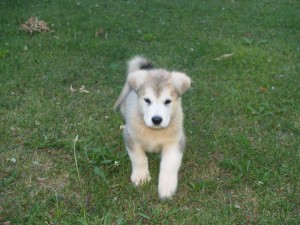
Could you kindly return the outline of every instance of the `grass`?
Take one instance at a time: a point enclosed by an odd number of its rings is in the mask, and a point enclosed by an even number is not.
[[[0,4],[0,197],[0,222],[15,224],[300,224],[300,138],[300,93],[299,64],[300,6],[297,0],[283,1],[266,0],[260,1],[132,1],[101,1],[93,0],[79,1],[37,0],[15,1],[3,0]],[[111,110],[125,79],[126,60],[137,54],[142,54],[153,60],[158,66],[185,72],[193,78],[193,87],[183,98],[187,147],[180,173],[178,190],[172,201],[162,201],[158,199],[157,186],[159,155],[150,155],[151,182],[137,189],[130,182],[130,163],[125,151],[120,127],[123,123],[121,116]],[[20,25],[33,15],[47,22],[52,32],[30,35],[19,29]],[[78,90],[84,85],[89,94]]]

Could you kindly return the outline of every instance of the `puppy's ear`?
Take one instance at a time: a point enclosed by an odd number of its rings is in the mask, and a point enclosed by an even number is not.
[[[127,80],[127,81],[129,84],[131,88],[132,89],[136,92],[138,91],[140,87],[144,84],[146,77],[147,72],[146,71],[142,71],[140,70],[129,74]]]
[[[179,72],[171,72],[172,80],[175,87],[178,91],[180,96],[181,95],[183,94],[190,88],[191,84],[191,80],[186,74]]]

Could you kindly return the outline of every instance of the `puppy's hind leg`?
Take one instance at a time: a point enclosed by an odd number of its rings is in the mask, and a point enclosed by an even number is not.
[[[127,146],[127,151],[131,161],[132,167],[131,181],[137,186],[148,181],[150,181],[150,175],[148,169],[148,159],[145,152],[140,146],[136,145],[135,145],[133,149],[129,149]]]

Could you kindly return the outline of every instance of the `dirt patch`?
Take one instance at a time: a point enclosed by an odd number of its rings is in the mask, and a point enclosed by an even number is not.
[[[40,20],[39,21],[37,17],[33,16],[31,16],[25,23],[21,24],[21,29],[27,32],[32,35],[33,34],[37,32],[40,33],[49,32],[50,30],[47,23],[44,21]]]

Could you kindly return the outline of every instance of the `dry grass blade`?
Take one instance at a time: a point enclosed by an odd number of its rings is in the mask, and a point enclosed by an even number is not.
[[[218,61],[225,60],[230,58],[235,54],[232,53],[228,53],[230,54],[225,54],[219,57],[218,57],[214,59]]]

